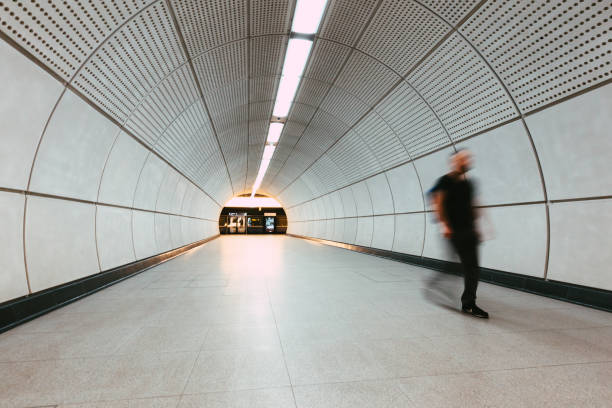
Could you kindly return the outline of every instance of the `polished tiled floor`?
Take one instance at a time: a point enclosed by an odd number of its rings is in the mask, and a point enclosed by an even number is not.
[[[85,299],[0,335],[0,407],[52,406],[71,407],[243,407],[254,408],[297,407],[301,408],[344,407],[612,407],[612,314],[485,284],[479,287],[479,304],[493,315],[489,321],[471,318],[456,312],[461,281],[428,270],[289,237],[224,237]]]

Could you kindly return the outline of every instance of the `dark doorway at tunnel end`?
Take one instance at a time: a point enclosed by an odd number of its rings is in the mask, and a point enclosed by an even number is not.
[[[287,231],[287,217],[284,209],[278,207],[268,208],[264,207],[254,208],[230,207],[224,207],[219,218],[219,228],[220,234],[285,234]]]

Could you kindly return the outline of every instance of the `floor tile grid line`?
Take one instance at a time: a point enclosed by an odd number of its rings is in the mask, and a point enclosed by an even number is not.
[[[612,327],[612,323],[605,325],[594,325],[566,328],[557,327],[542,329],[529,329],[503,330],[485,333],[463,334],[453,334],[454,337],[478,337],[507,334],[522,334],[529,333],[574,330],[583,330],[598,329]],[[0,361],[0,365],[5,365],[19,363],[49,362],[56,361],[83,360],[95,360],[100,358],[113,356],[118,357],[131,355],[134,353],[120,353],[122,354],[113,353],[103,354],[87,357],[78,357],[50,358],[44,359],[27,359],[15,361]],[[381,341],[397,339],[414,339],[418,338],[431,339],[447,338],[449,335],[426,335],[419,334],[411,336],[397,336],[376,338],[376,341]],[[246,388],[243,390],[259,390],[273,388],[283,388],[281,387],[255,387],[253,388]],[[163,351],[158,354],[182,354],[186,351]],[[434,317],[430,314],[415,314],[410,317]],[[276,330],[282,347],[282,342],[280,337],[280,333],[277,326]],[[127,342],[126,338],[117,349],[119,349]],[[227,349],[211,349],[208,351],[222,351]],[[205,345],[205,341],[199,351],[203,351]],[[560,310],[572,310],[569,308],[560,308]],[[388,317],[398,317],[393,314]],[[563,366],[568,364],[559,364]],[[191,395],[190,392],[185,395]]]
[[[612,364],[612,360],[605,360],[603,361],[583,362],[559,364],[553,364],[498,369],[478,370],[465,371],[449,373],[419,375],[399,376],[392,376],[368,379],[364,380],[363,379],[357,380],[320,382],[296,385],[295,388],[309,387],[325,385],[358,384],[366,382],[377,381],[387,381],[402,380],[420,378],[433,378],[453,376],[459,376],[477,374],[506,372],[526,370],[551,368],[558,367],[587,366],[594,366],[599,365]]]
[[[269,282],[266,278],[266,290],[268,301],[269,306],[274,320],[276,333],[278,338],[279,344],[281,351],[286,372],[289,382],[295,408],[298,408],[297,401],[295,395],[293,381],[290,374],[287,362],[285,351],[280,333],[276,316],[272,302],[271,297],[269,285]]]

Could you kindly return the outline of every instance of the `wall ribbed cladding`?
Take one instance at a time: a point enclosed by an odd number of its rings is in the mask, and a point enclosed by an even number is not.
[[[480,0],[417,0],[422,4],[433,12],[441,17],[446,21],[453,26],[457,24],[472,10],[477,6]]]
[[[406,150],[394,132],[376,112],[373,111],[369,113],[355,126],[354,131],[360,135],[362,139],[370,148],[376,157],[381,167],[385,169],[409,160],[410,158]]]
[[[401,75],[405,74],[439,41],[451,30],[442,20],[420,5],[410,0],[384,0],[356,47],[367,54],[379,60]]]
[[[321,37],[325,38],[349,45],[354,45],[360,33],[366,25],[375,9],[379,0],[331,0],[329,4],[325,20],[322,22],[320,32]]]
[[[311,170],[322,182],[324,184],[326,193],[346,185],[346,181],[339,167],[330,159],[328,155],[324,154],[312,167]]]
[[[437,117],[419,95],[406,83],[402,83],[397,87],[382,101],[377,105],[376,110],[399,138],[413,158],[430,151],[449,144],[450,140]]]
[[[201,111],[201,106],[197,104],[199,96],[194,79],[188,67],[182,66],[163,81],[144,98],[140,102],[126,122],[125,127],[150,146],[155,146],[162,136],[175,122],[179,116],[193,107]],[[200,111],[199,116],[191,130],[192,132],[206,122],[205,112]]]
[[[192,56],[194,69],[204,92],[206,93],[211,90],[218,88],[239,80],[248,78],[247,52],[248,44],[247,40],[242,40],[227,44],[211,50],[198,56]]]
[[[277,34],[287,32],[289,23],[293,9],[293,1],[287,0],[250,0],[250,36],[256,36],[270,34]]]
[[[0,29],[11,38],[34,55],[49,68],[65,80],[70,79],[100,43],[124,22],[147,6],[152,1],[138,0],[128,0],[114,3],[112,8],[92,0],[77,2],[2,2],[0,9]]]
[[[518,116],[517,112],[511,100],[494,74],[470,45],[457,34],[453,34],[410,75],[406,78],[419,92],[437,113],[453,140],[458,140]]]
[[[314,44],[312,49],[310,58],[304,74],[305,77],[314,79],[331,84],[335,79],[345,63],[347,58],[352,50],[347,46],[319,38]]]
[[[400,78],[397,74],[392,71],[376,60],[359,51],[355,51],[350,57],[341,73],[337,79],[336,86],[344,89],[351,94],[355,96],[369,106],[375,104]]]
[[[340,88],[334,86],[330,90],[325,99],[320,105],[320,109],[332,115],[340,120],[349,127],[353,125],[369,110],[369,107],[359,99]]]
[[[479,49],[503,80],[523,112],[527,112],[609,79],[612,72],[612,43],[610,39],[612,7],[607,0],[582,1],[538,1],[534,0],[512,1],[497,0],[485,3],[461,28],[465,36]]]
[[[195,177],[195,172],[201,164],[202,160],[215,153],[218,149],[214,139],[214,135],[203,106],[201,100],[198,100],[178,116],[160,137],[155,146],[155,150],[174,164],[183,172],[190,177]]]
[[[349,126],[334,116],[321,110],[319,110],[314,116],[305,131],[299,143],[298,143],[305,152],[309,152],[313,157],[308,164],[313,162],[334,143],[348,130]]]
[[[80,70],[74,81],[75,86],[119,122],[123,123],[153,88],[175,69],[186,61],[168,11],[163,3],[158,3],[146,9],[120,29],[102,45]]]
[[[354,182],[362,178],[366,175],[381,170],[380,166],[376,158],[360,136],[355,131],[351,131],[328,151],[328,155],[341,170],[348,183]]]
[[[227,43],[247,37],[248,18],[247,9],[248,0],[237,0],[233,1],[219,0],[202,1],[198,0],[170,0],[174,9],[190,55],[194,58],[204,52]]]
[[[301,81],[299,89],[295,99],[292,111],[298,109],[298,104],[308,105],[312,107],[316,107],[320,105],[326,97],[330,90],[331,86],[327,83],[312,78],[304,77]],[[300,113],[299,112],[295,116],[299,117]],[[309,112],[303,112],[307,114]]]

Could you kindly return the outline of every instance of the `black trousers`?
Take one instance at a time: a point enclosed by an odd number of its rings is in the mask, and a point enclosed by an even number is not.
[[[477,249],[478,243],[478,238],[476,232],[467,230],[469,231],[456,231],[451,237],[451,242],[461,261],[464,277],[464,291],[461,298],[463,307],[471,307],[475,305],[476,297],[476,292],[478,284],[479,276],[478,253]]]

